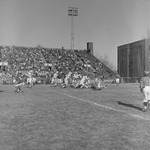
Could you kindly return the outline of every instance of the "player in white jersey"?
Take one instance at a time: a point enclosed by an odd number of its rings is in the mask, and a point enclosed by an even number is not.
[[[145,71],[144,73],[145,75],[140,81],[140,90],[142,94],[143,100],[143,107],[144,105],[143,110],[144,113],[147,109],[150,101],[150,72],[149,71]]]

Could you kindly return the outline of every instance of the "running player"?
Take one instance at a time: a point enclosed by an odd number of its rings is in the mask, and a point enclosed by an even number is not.
[[[144,74],[145,75],[140,81],[140,90],[142,94],[143,100],[143,112],[145,112],[147,110],[150,99],[150,72],[149,71],[145,71]]]
[[[22,74],[18,72],[17,73],[15,79],[15,90],[16,88],[15,92],[19,93],[20,92],[24,92],[21,90],[21,86],[25,85],[24,84],[22,77]]]

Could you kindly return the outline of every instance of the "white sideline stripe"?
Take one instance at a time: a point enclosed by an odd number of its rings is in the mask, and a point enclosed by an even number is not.
[[[150,118],[143,117],[141,116],[126,112],[126,111],[116,109],[109,106],[103,105],[93,102],[91,102],[91,101],[79,98],[65,93],[53,91],[54,90],[50,90],[50,91],[63,95],[76,99],[81,101],[89,103],[93,105],[94,105],[108,109],[113,110],[115,111],[124,113],[129,115],[130,116],[138,118],[144,120],[150,120]]]

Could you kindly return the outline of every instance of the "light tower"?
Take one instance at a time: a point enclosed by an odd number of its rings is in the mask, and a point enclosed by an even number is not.
[[[74,50],[74,16],[78,16],[78,8],[74,7],[69,7],[68,10],[68,16],[71,16],[71,50]]]

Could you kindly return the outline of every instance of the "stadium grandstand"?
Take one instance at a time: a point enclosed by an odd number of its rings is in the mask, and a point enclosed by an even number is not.
[[[41,83],[46,82],[53,72],[57,71],[66,74],[71,71],[72,72],[77,72],[85,75],[92,76],[96,73],[107,78],[114,78],[117,74],[109,68],[93,55],[87,52],[87,50],[67,50],[62,48],[60,49],[54,48],[34,47],[12,46],[0,46],[0,61],[1,59],[0,72],[1,70],[0,76],[3,81],[5,77],[5,82],[11,83],[12,81],[11,79],[16,72],[21,72],[24,74],[31,70],[33,71],[36,78],[40,78],[42,80]]]

